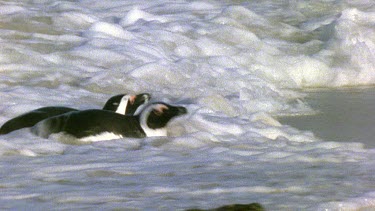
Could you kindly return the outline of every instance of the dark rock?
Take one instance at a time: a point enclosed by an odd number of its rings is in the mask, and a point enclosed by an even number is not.
[[[189,209],[185,211],[265,211],[265,210],[261,204],[257,203],[252,203],[250,204],[237,204],[227,205],[220,207],[217,208],[204,210],[205,209]]]

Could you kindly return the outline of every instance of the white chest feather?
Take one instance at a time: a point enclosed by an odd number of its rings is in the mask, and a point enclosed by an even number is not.
[[[127,95],[123,97],[120,102],[118,107],[115,112],[120,114],[124,115],[126,114],[126,110],[128,102],[129,96]]]
[[[167,131],[165,127],[164,128],[160,128],[154,129],[150,128],[147,124],[147,120],[150,113],[151,112],[152,112],[153,107],[149,107],[142,111],[142,113],[140,119],[140,125],[143,130],[145,133],[147,137],[163,136],[167,136]]]
[[[144,131],[147,137],[163,136],[167,136],[167,132],[166,128],[156,129],[151,129],[148,127],[143,127],[142,125],[142,128]]]
[[[109,132],[105,132],[103,133],[102,133],[92,136],[85,137],[80,139],[80,141],[87,142],[93,142],[104,141],[108,140],[119,139],[123,137],[120,135]]]

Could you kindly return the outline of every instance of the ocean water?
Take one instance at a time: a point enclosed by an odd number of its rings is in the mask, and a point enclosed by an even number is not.
[[[279,116],[278,119],[282,124],[286,124],[302,130],[314,132],[314,135],[326,141],[347,142],[359,142],[364,143],[364,148],[375,148],[375,139],[371,138],[375,136],[374,126],[375,124],[375,113],[373,113],[375,106],[375,89],[372,87],[360,87],[355,88],[323,89],[317,89],[307,90],[308,96],[304,100],[317,112],[312,115],[288,116]]]
[[[182,210],[190,208],[212,208],[226,204],[259,202],[268,210],[375,210],[375,150],[357,140],[346,142],[327,140],[309,130],[298,129],[278,121],[279,116],[313,115],[319,113],[309,102],[305,88],[361,87],[375,84],[375,2],[368,0],[337,0],[243,1],[239,0],[199,1],[140,1],[128,0],[106,1],[92,0],[72,1],[33,0],[29,1],[0,1],[0,124],[20,114],[39,107],[54,105],[68,106],[80,109],[100,108],[109,97],[115,94],[149,92],[155,100],[186,106],[190,114],[172,121],[169,127],[170,137],[137,139],[124,139],[92,143],[82,143],[59,133],[48,140],[33,136],[26,128],[0,137],[0,210],[83,209],[110,210],[117,209],[160,210]]]

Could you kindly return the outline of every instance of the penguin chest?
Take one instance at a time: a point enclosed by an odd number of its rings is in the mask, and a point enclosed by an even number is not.
[[[123,136],[121,135],[110,132],[104,132],[94,135],[87,136],[79,139],[80,141],[87,142],[93,142],[104,141],[118,139],[123,138]]]

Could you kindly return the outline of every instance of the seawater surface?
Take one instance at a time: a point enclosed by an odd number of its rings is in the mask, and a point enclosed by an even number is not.
[[[375,123],[375,116],[374,112],[375,106],[375,91],[373,87],[364,87],[360,88],[355,88],[327,89],[321,90],[317,89],[308,91],[308,97],[305,99],[317,113],[309,115],[278,117],[281,123],[290,125],[299,129],[307,131],[312,131],[316,136],[325,140],[341,142],[363,142],[366,148],[375,148],[375,133],[374,129]]]
[[[268,210],[344,210],[375,209],[375,150],[364,146],[363,141],[342,142],[325,139],[310,130],[298,129],[278,122],[276,116],[314,115],[320,112],[308,99],[310,94],[301,91],[307,88],[359,87],[375,84],[375,4],[367,0],[343,1],[228,1],[139,1],[125,0],[105,1],[92,0],[72,1],[33,0],[29,1],[0,1],[0,124],[20,114],[39,107],[55,105],[68,106],[80,109],[100,108],[109,97],[115,94],[149,92],[154,99],[187,107],[189,114],[172,122],[169,126],[169,137],[137,139],[123,139],[85,144],[59,133],[46,140],[35,136],[26,129],[0,136],[0,209],[97,209],[182,210],[192,208],[212,208],[226,204],[259,202]],[[337,106],[347,103],[342,101]]]

